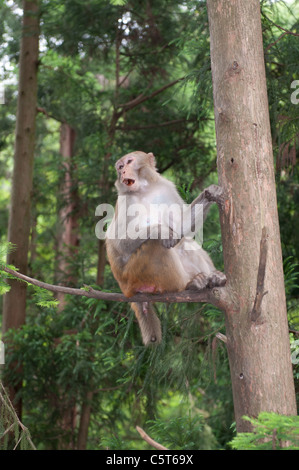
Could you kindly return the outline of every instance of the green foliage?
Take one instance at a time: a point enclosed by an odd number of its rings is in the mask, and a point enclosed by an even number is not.
[[[126,442],[117,435],[106,435],[101,438],[101,444],[104,449],[115,450],[130,450],[130,448]]]
[[[4,295],[5,293],[9,292],[10,288],[6,281],[7,278],[11,278],[13,277],[1,269],[5,262],[5,259],[8,253],[13,252],[16,248],[12,243],[2,242],[0,245],[0,295]],[[12,266],[6,266],[13,270],[15,268]]]
[[[190,415],[171,418],[167,420],[158,419],[148,422],[151,437],[155,440],[171,450],[208,450],[213,448],[216,443],[210,429],[206,426],[204,418],[198,413],[193,418],[189,412]]]
[[[6,391],[1,381],[0,382],[0,450],[7,450],[8,448],[11,450],[35,450],[35,446],[31,440],[30,432],[19,420],[13,406],[10,401]]]
[[[16,383],[23,377],[23,387],[20,394],[26,405],[26,422],[31,431],[37,446],[42,449],[47,442],[47,448],[55,449],[75,439],[78,429],[62,431],[64,421],[72,412],[75,406],[83,406],[90,390],[95,390],[111,383],[115,383],[115,368],[118,363],[117,355],[118,350],[113,348],[114,340],[113,335],[104,334],[104,326],[100,329],[99,321],[95,325],[95,319],[99,314],[102,324],[105,314],[105,307],[96,309],[95,317],[89,314],[90,307],[85,306],[84,302],[77,306],[74,302],[67,310],[64,315],[59,315],[56,310],[48,308],[42,308],[36,317],[29,319],[27,324],[15,331],[11,330],[7,333],[6,364],[3,372],[6,379],[10,383]],[[108,332],[111,324],[111,316],[107,315],[106,322]],[[18,366],[20,358],[22,362],[22,371]]]
[[[299,280],[298,263],[294,263],[294,258],[290,256],[283,260],[284,274],[285,286],[286,294],[287,298],[289,298],[294,290],[298,288],[299,288]]]
[[[10,286],[6,283],[6,279],[14,279],[23,282],[32,287],[33,291],[33,297],[34,301],[37,306],[50,308],[51,307],[57,307],[59,302],[53,298],[53,293],[41,287],[34,285],[29,282],[21,280],[16,276],[3,270],[0,265],[0,296],[10,291]],[[6,267],[14,271],[18,270],[12,265],[8,265],[2,264],[3,267]]]
[[[110,2],[112,5],[121,6],[125,5],[127,2],[127,0],[110,0]]]
[[[231,448],[238,450],[278,450],[282,449],[287,450],[299,450],[299,416],[285,416],[272,413],[266,413],[264,412],[259,415],[257,419],[253,419],[248,417],[243,417],[243,419],[249,421],[253,427],[253,431],[249,433],[239,433],[231,442]]]

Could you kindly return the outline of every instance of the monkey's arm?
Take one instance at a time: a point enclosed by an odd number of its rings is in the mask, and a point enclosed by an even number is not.
[[[212,203],[216,202],[218,205],[222,205],[223,201],[223,189],[219,186],[215,185],[211,185],[203,191],[191,204],[191,230],[193,231],[195,227],[196,217],[196,212],[195,210],[197,205],[201,205],[203,213],[203,221],[205,220],[209,210]]]
[[[213,202],[215,202],[219,205],[223,205],[223,192],[222,188],[216,185],[211,185],[202,192],[191,204],[188,208],[187,217],[183,217],[183,212],[182,214],[183,222],[182,220],[180,233],[173,229],[173,224],[168,221],[167,225],[156,224],[144,226],[144,232],[139,234],[138,238],[134,238],[127,235],[126,238],[119,239],[112,242],[116,249],[122,256],[124,253],[124,265],[131,255],[139,249],[143,243],[150,239],[155,239],[160,240],[162,245],[167,248],[171,248],[177,245],[183,237],[193,235],[195,230],[199,228],[204,221]]]
[[[199,227],[205,220],[209,210],[212,203],[216,202],[218,205],[222,205],[224,200],[223,192],[222,188],[216,185],[211,185],[203,191],[191,204],[189,208],[190,213],[187,221],[183,223],[181,238],[189,235],[194,234],[195,229]],[[175,244],[179,242],[177,240]]]
[[[113,240],[113,244],[116,250],[119,254],[124,264],[127,262],[131,255],[135,252],[145,243],[149,240],[160,240],[161,244],[166,248],[170,248],[176,245],[180,240],[177,235],[175,235],[171,227],[163,226],[160,224],[145,227],[144,234],[140,234],[141,236],[137,238],[132,238],[128,237],[123,239]]]
[[[171,222],[168,226],[163,226],[158,224],[147,228],[149,231],[146,236],[140,239],[130,240],[125,240],[126,248],[126,253],[132,253],[137,250],[140,246],[148,240],[153,238],[160,240],[162,245],[168,249],[176,246],[183,237],[189,236],[194,234],[195,229],[198,229],[203,223],[207,215],[211,205],[216,202],[219,206],[223,206],[224,200],[223,189],[216,185],[210,185],[193,201],[188,209],[188,218],[184,219],[181,225],[181,234],[178,234],[173,228]],[[166,232],[162,230],[166,228]]]

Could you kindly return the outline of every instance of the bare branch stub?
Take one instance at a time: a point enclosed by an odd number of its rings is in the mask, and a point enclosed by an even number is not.
[[[136,429],[140,435],[148,444],[156,449],[161,450],[168,450],[168,448],[162,445],[151,438],[143,429],[138,426],[136,426]]]
[[[225,200],[225,196],[223,188],[217,185],[212,184],[208,188],[204,190],[204,194],[205,198],[211,202],[216,202],[219,207],[223,207],[224,205]]]
[[[266,267],[267,253],[267,234],[266,229],[264,226],[262,230],[262,235],[260,243],[260,255],[258,271],[257,280],[257,284],[256,295],[253,308],[251,312],[251,321],[255,322],[261,314],[261,305],[263,297],[268,293],[264,291],[264,283]]]

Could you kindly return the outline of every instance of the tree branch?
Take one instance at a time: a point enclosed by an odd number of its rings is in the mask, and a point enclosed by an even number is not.
[[[139,293],[129,298],[120,293],[110,293],[96,290],[89,286],[84,286],[84,288],[73,288],[49,284],[30,277],[13,270],[2,265],[0,269],[14,277],[28,283],[53,292],[86,297],[109,301],[126,302],[161,302],[165,303],[204,302],[210,303],[223,310],[226,304],[227,292],[225,287],[219,287],[211,289],[207,288],[200,291],[194,291],[188,290],[180,292],[157,294],[147,294]]]
[[[162,123],[158,123],[141,126],[117,126],[116,129],[124,131],[146,130],[147,129],[159,128],[174,125],[185,123],[184,124],[191,122],[196,122],[199,120],[196,118],[193,119],[179,119],[170,121],[166,121]]]
[[[286,35],[289,33],[285,32],[281,34],[278,38],[278,39],[271,43],[266,47],[265,52],[268,52],[269,49],[277,43]]]
[[[288,35],[299,36],[299,33],[295,33],[291,31],[286,29],[272,21],[272,20],[265,15],[263,16],[273,25],[282,31],[284,32],[273,42],[268,45],[265,50],[267,52],[273,46],[281,39],[286,35]]]
[[[46,117],[57,121],[61,123],[63,123],[65,122],[61,119],[48,113],[45,108],[39,107],[36,108],[37,113],[41,113],[45,115]]]
[[[288,30],[285,28],[272,21],[269,17],[264,14],[263,15],[268,21],[279,29],[283,31],[288,34],[299,37],[299,33],[295,33],[289,30]]]
[[[153,440],[150,436],[147,435],[143,429],[138,426],[136,426],[136,428],[140,435],[147,443],[153,447],[158,450],[168,450],[168,448],[167,448]]]
[[[173,86],[177,83],[185,78],[186,77],[182,77],[180,78],[175,80],[165,85],[159,89],[147,96],[145,96],[142,94],[137,97],[129,102],[122,104],[121,104],[117,107],[121,108],[126,111],[133,108],[142,103],[154,97],[162,92],[167,89]]]
[[[9,397],[0,379],[0,388],[1,386],[0,396],[1,406],[7,408],[14,422],[12,424],[1,436],[1,438],[8,432],[10,431],[11,426],[15,426],[15,421],[20,427],[24,433],[24,435],[21,434],[19,439],[14,448],[14,450],[15,450],[21,440],[21,439],[25,437],[33,450],[37,450],[36,449],[31,439],[30,434],[28,428],[24,426],[22,422],[21,422]]]

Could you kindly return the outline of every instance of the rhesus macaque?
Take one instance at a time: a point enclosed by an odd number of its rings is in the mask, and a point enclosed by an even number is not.
[[[204,192],[190,204],[189,223],[184,222],[183,217],[185,205],[174,184],[160,175],[157,171],[154,154],[137,151],[124,156],[116,162],[118,178],[115,184],[118,191],[118,198],[113,219],[107,231],[106,238],[107,254],[113,274],[125,296],[130,297],[139,292],[150,293],[176,292],[188,289],[202,289],[206,287],[220,286],[225,284],[226,278],[224,274],[216,270],[208,254],[190,236],[197,222],[196,208],[200,207],[204,219],[212,202],[207,199]],[[131,303],[139,324],[144,344],[147,345],[152,342],[160,343],[162,337],[160,322],[150,302]],[[165,214],[165,210],[151,211],[152,207],[167,208],[171,206],[180,209]]]

